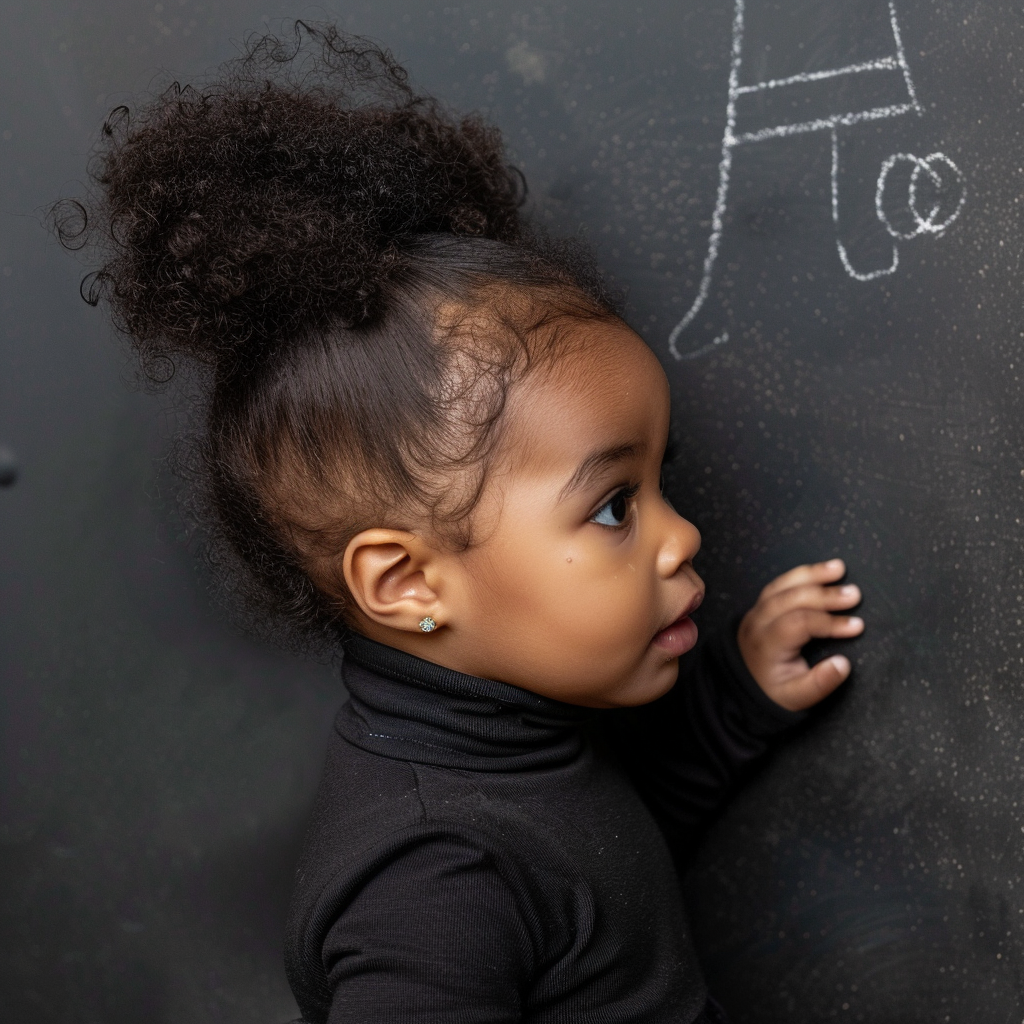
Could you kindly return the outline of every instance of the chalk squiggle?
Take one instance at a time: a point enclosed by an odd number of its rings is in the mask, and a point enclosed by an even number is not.
[[[806,73],[740,86],[745,16],[745,0],[735,0],[726,118],[719,169],[719,180],[702,277],[694,303],[673,329],[668,340],[669,351],[677,360],[696,359],[728,341],[728,332],[721,332],[712,342],[690,352],[681,351],[678,343],[707,301],[720,248],[728,202],[733,150],[738,146],[818,131],[830,131],[832,142],[831,192],[833,221],[837,230],[836,242],[839,258],[847,274],[858,281],[870,281],[896,272],[899,264],[899,249],[894,241],[891,265],[864,273],[855,269],[838,234],[840,210],[839,195],[839,128],[861,123],[898,117],[911,113],[923,114],[907,63],[894,0],[887,0],[895,53],[891,56],[834,69]],[[895,153],[883,162],[876,186],[876,216],[894,239],[905,240],[924,233],[941,234],[959,215],[966,199],[965,176],[944,153],[936,152],[922,158],[906,153]],[[901,74],[907,97],[907,102],[872,107],[791,124],[780,124],[737,134],[737,103],[742,96],[773,91],[814,82],[878,72],[893,72]],[[902,160],[914,164],[909,187],[908,204],[915,227],[910,233],[895,229],[882,204],[890,172]],[[955,209],[942,220],[937,220],[941,205],[937,199],[926,216],[918,208],[918,183],[924,173],[937,191],[951,181],[961,190]],[[940,166],[949,172],[944,178]]]

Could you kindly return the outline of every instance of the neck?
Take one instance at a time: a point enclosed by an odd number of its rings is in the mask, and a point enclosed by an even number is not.
[[[444,767],[488,771],[528,770],[567,762],[578,756],[583,744],[581,725],[589,716],[588,710],[552,700],[515,686],[462,673],[354,633],[345,642],[344,679],[351,698],[339,718],[339,728],[347,740],[364,749],[385,756]]]

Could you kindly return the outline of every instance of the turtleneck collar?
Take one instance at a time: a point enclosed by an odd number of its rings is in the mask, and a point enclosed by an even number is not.
[[[575,759],[584,744],[580,725],[590,715],[589,709],[558,702],[508,684],[462,674],[352,633],[346,638],[343,677],[351,698],[338,717],[338,729],[349,742],[367,751],[392,758],[457,769],[504,772],[554,766]]]

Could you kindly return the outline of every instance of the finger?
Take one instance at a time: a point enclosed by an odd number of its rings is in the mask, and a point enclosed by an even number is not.
[[[782,591],[767,599],[761,601],[757,607],[758,618],[768,623],[782,615],[796,609],[804,608],[812,610],[844,610],[854,607],[862,600],[860,588],[853,584],[847,584],[839,586],[826,586],[814,584],[805,584]]]
[[[835,558],[828,561],[798,566],[781,575],[769,583],[761,592],[761,598],[768,598],[786,589],[807,584],[821,584],[834,582],[842,578],[846,571],[846,566],[842,559]]]
[[[818,662],[806,672],[785,683],[772,694],[772,698],[778,703],[789,710],[798,711],[808,708],[818,703],[838,688],[849,677],[851,670],[851,664],[845,656],[835,655]]]
[[[864,622],[860,617],[835,615],[823,611],[804,609],[796,609],[778,617],[762,632],[761,641],[763,643],[770,638],[775,638],[783,645],[791,649],[799,649],[812,639],[849,638],[859,635],[865,630]]]

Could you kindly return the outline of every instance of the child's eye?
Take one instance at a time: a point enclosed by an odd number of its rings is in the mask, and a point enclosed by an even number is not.
[[[637,493],[637,487],[625,487],[617,492],[591,517],[590,521],[600,525],[612,527],[620,527],[626,520],[629,513],[631,500]]]

